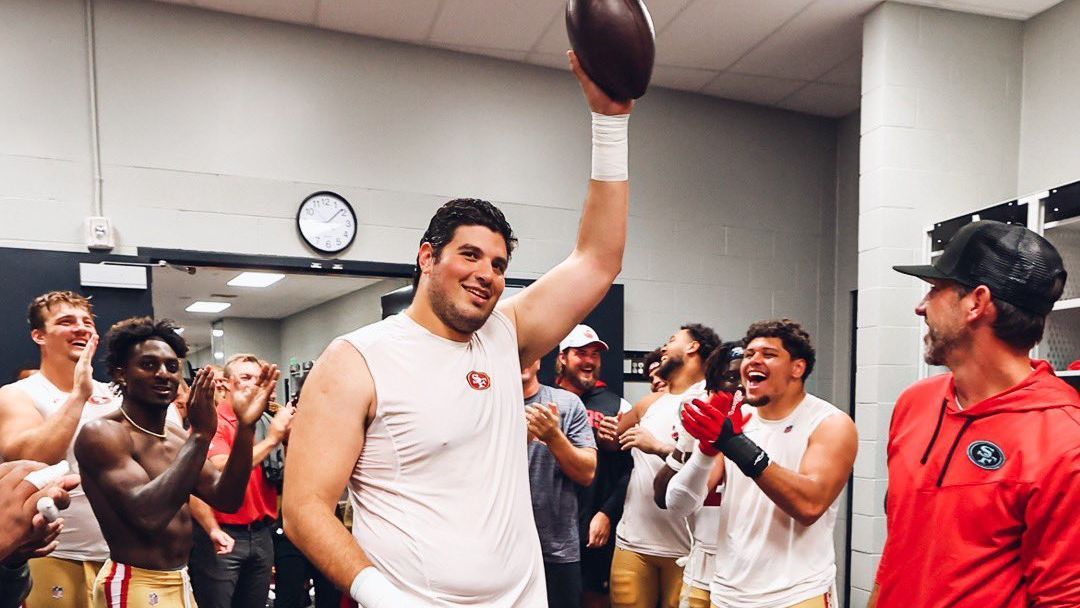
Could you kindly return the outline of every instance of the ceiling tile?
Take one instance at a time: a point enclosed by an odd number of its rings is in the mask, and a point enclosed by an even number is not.
[[[317,23],[320,27],[378,37],[405,41],[418,42],[425,39],[438,12],[439,0],[395,0],[389,1],[319,0]]]
[[[861,101],[860,88],[855,86],[820,83],[811,83],[776,104],[780,107],[800,112],[831,117],[842,117],[858,109]]]
[[[436,45],[440,48],[476,55],[480,55],[517,62],[524,62],[528,51],[500,49],[473,46],[453,45]]]
[[[880,0],[847,0],[840,2],[819,0],[785,24],[732,66],[732,70],[742,73],[808,80],[815,80],[847,58],[861,50],[861,37],[863,17]]]
[[[197,7],[267,19],[313,25],[316,11],[317,0],[195,0],[191,3]]]
[[[820,82],[853,86],[859,86],[861,82],[861,76],[862,56],[860,51],[839,64],[816,80]]]
[[[708,83],[716,77],[719,72],[699,69],[656,65],[653,71],[651,86],[661,86],[680,90],[696,92],[700,91],[704,85]]]
[[[805,85],[805,81],[773,78],[770,77],[723,72],[700,91],[706,94],[741,101],[766,105],[772,105]]]
[[[725,69],[810,3],[811,0],[696,0],[682,11],[657,37],[657,62],[661,64],[710,69]]]
[[[1025,20],[1042,12],[1060,3],[1063,0],[900,0],[901,3],[941,8],[956,11],[1016,19]]]
[[[563,0],[501,0],[494,2],[487,0],[445,0],[429,39],[435,43],[474,46],[482,41],[485,47],[529,51],[544,32],[556,14],[564,10]]]

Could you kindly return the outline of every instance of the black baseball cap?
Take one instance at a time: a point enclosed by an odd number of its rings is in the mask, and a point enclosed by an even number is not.
[[[1060,255],[1054,246],[1043,237],[1023,226],[987,220],[972,222],[960,229],[948,243],[939,258],[930,265],[894,266],[895,271],[920,278],[951,280],[973,289],[981,285],[988,286],[993,297],[1043,317],[1052,310],[1054,303],[1061,295],[1067,274]]]

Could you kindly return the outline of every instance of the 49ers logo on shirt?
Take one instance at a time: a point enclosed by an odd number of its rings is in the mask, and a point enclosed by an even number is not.
[[[471,388],[481,391],[486,390],[491,386],[491,377],[486,373],[478,371],[470,371],[467,375],[466,379]]]
[[[107,396],[101,395],[92,395],[86,402],[92,405],[102,405],[107,404],[112,402],[112,398]]]

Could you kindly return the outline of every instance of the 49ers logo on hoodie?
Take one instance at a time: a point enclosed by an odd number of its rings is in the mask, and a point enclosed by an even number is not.
[[[970,460],[977,466],[986,470],[995,470],[1001,468],[1005,461],[1005,456],[1001,448],[990,442],[982,440],[972,442],[966,450]]]

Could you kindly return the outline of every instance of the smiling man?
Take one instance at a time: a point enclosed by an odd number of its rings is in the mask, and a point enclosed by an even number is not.
[[[451,200],[437,211],[422,238],[416,260],[414,300],[406,311],[346,335],[328,345],[306,380],[290,442],[283,507],[286,533],[314,564],[364,608],[414,606],[509,608],[546,605],[544,569],[530,499],[521,369],[547,353],[600,302],[621,269],[628,215],[627,122],[632,104],[612,101],[585,74],[572,55],[571,64],[593,112],[593,168],[576,245],[569,257],[516,296],[500,302],[515,238],[502,212],[486,201],[466,199]],[[334,514],[335,504],[347,486],[354,508],[353,539]]]
[[[91,364],[98,340],[91,303],[88,298],[70,291],[54,291],[39,296],[29,305],[28,318],[31,339],[40,347],[41,359],[38,372],[0,389],[0,456],[4,460],[28,459],[53,464],[66,459],[77,474],[78,468],[72,449],[76,433],[87,422],[116,411],[121,401],[107,385],[93,380]],[[90,604],[90,587],[109,551],[82,487],[72,490],[70,507],[64,512],[65,526],[60,535],[58,548],[47,557],[30,560],[29,564],[35,584],[28,600],[28,606],[48,606],[58,608],[87,608]]]
[[[82,481],[109,548],[109,557],[94,583],[94,608],[180,608],[194,605],[186,567],[192,544],[192,522],[187,503],[193,494],[219,510],[234,511],[241,505],[251,469],[254,427],[278,379],[275,366],[262,366],[258,379],[244,390],[233,390],[232,402],[239,424],[235,449],[221,471],[207,461],[207,453],[217,428],[212,372],[203,368],[193,382],[188,407],[189,433],[165,423],[169,407],[175,399],[181,378],[181,360],[187,353],[187,345],[170,322],[141,317],[118,322],[109,331],[107,363],[116,388],[126,398],[118,411],[88,423],[78,435],[74,452],[83,471]]]
[[[617,428],[617,416],[630,410],[632,406],[624,399],[607,388],[600,380],[601,356],[609,347],[590,326],[577,325],[560,343],[557,360],[558,386],[579,396],[586,409],[598,448],[596,474],[592,484],[579,490],[579,532],[583,593],[582,605],[586,608],[601,608],[609,604],[611,562],[614,550],[614,537],[612,533],[622,514],[629,472],[632,462],[629,453],[620,450],[615,435]]]
[[[857,449],[857,432],[853,421],[836,407],[806,392],[805,383],[815,364],[815,352],[807,332],[795,321],[785,319],[755,323],[748,329],[741,372],[746,404],[753,407],[752,416],[744,417],[742,404],[733,407],[731,394],[717,393],[709,403],[690,404],[682,410],[685,430],[701,441],[682,471],[709,471],[717,454],[723,454],[724,495],[720,507],[715,569],[710,589],[712,603],[717,607],[772,608],[826,608],[836,605],[835,580],[836,573],[833,534],[838,508],[837,499],[851,474]]]

